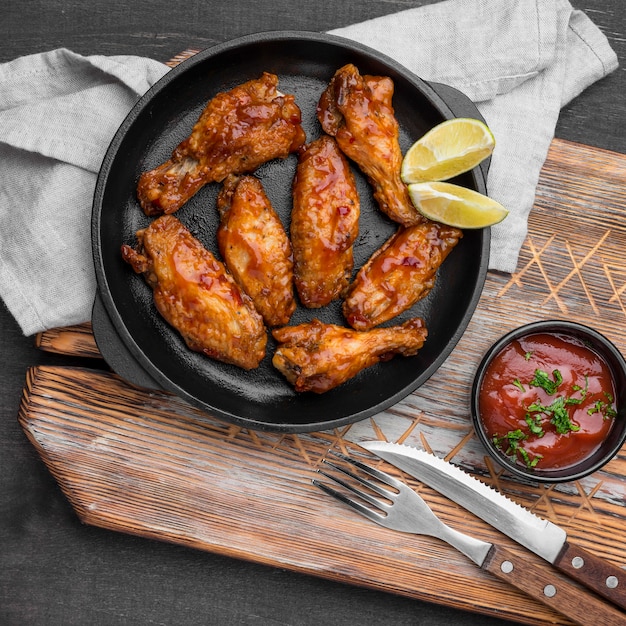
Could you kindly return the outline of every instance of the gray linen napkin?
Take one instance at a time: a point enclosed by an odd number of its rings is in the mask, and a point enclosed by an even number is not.
[[[407,11],[334,31],[338,35],[357,40],[391,56],[423,79],[444,83],[459,89],[474,101],[497,139],[487,183],[488,194],[510,210],[507,219],[493,227],[489,268],[511,273],[515,271],[519,252],[526,236],[528,215],[533,205],[538,178],[553,136],[560,109],[588,86],[617,68],[617,58],[605,37],[583,12],[574,10],[567,0],[521,0],[515,1],[477,0],[469,3],[462,0],[450,0],[438,4]]]
[[[97,172],[112,135],[138,97],[167,71],[166,65],[139,57],[82,57],[65,49],[21,58],[0,66],[0,295],[26,335],[47,329],[89,320],[95,289],[90,246],[90,208]],[[497,143],[489,173],[488,192],[510,210],[509,218],[493,229],[490,269],[513,273],[526,232],[528,214],[532,206],[539,173],[552,139],[560,108],[588,86],[617,68],[617,59],[603,34],[582,12],[573,10],[567,0],[449,0],[331,31],[336,34],[362,42],[396,59],[422,78],[448,84],[466,93],[476,104],[495,134]]]
[[[50,328],[61,327],[89,320],[95,294],[95,277],[91,253],[91,204],[97,176],[104,154],[116,130],[139,97],[170,68],[160,62],[136,57],[84,57],[63,49],[25,57],[0,66],[0,295],[26,336]]]

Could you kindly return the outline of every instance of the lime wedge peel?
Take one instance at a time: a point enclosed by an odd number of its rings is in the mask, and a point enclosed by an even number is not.
[[[411,200],[420,213],[430,220],[463,229],[477,229],[492,226],[504,220],[508,214],[508,210],[496,201],[478,192],[451,183],[434,181],[430,182],[409,184],[408,189]]]
[[[407,184],[423,182],[447,180],[470,170],[475,167],[493,152],[495,145],[495,140],[491,131],[485,123],[473,118],[454,118],[438,124],[412,145],[404,156],[401,168],[401,179]]]

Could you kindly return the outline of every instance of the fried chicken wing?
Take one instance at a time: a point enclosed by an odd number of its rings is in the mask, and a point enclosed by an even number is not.
[[[336,142],[332,137],[325,135],[300,150],[297,170],[293,185],[293,203],[290,232],[294,255],[295,284],[301,302],[305,307],[316,308],[324,306],[342,295],[348,287],[353,267],[353,244],[358,234],[358,225],[360,210],[359,198],[354,177],[347,161],[338,148]]]
[[[361,76],[355,65],[347,64],[336,72],[320,99],[317,108],[317,116],[325,132],[335,137],[342,151],[355,162],[368,178],[374,190],[374,196],[384,214],[406,227],[425,220],[412,204],[406,187],[400,177],[402,155],[399,143],[399,128],[392,104],[394,85],[389,77]]]
[[[284,95],[277,90],[278,76],[264,72],[259,79],[249,81],[214,97],[203,110],[190,135],[175,148],[170,159],[156,168],[141,175],[137,191],[139,201],[146,215],[169,214],[175,212],[205,184],[222,181],[229,173],[238,174],[250,172],[269,160],[286,157],[304,144],[305,136],[301,123],[301,113],[293,95]]]
[[[231,174],[225,181],[224,186],[218,195],[217,204],[221,219],[217,234],[218,247],[226,266],[242,289],[249,295],[268,326],[272,327],[287,324],[296,307],[293,285],[293,259],[290,241],[279,217],[273,208],[259,180],[252,176],[237,177]]]
[[[402,227],[378,250],[374,253],[358,273],[343,304],[343,313],[350,326],[359,330],[367,330],[389,320],[410,308],[419,300],[425,297],[433,287],[438,269],[462,236],[461,230],[429,221],[425,223],[406,228]]]
[[[257,367],[265,355],[267,335],[262,319],[248,296],[243,293],[221,263],[173,216],[161,216],[148,227],[137,232],[137,250],[124,244],[121,251],[123,259],[130,264],[137,273],[142,273],[153,290],[154,301],[158,311],[182,336],[190,349],[203,353],[207,356],[249,370]]]
[[[388,360],[396,355],[413,356],[421,349],[428,335],[422,319],[414,318],[399,326],[378,329],[362,332],[332,324],[325,324],[318,320],[291,327],[284,327],[273,331],[274,338],[280,343],[273,357],[273,364],[299,392],[308,391],[323,393],[352,378],[361,371],[381,361]]]

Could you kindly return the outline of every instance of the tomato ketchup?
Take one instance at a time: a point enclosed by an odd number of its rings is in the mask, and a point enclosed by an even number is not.
[[[609,367],[603,358],[578,338],[564,334],[539,332],[512,341],[495,356],[486,369],[479,392],[479,404],[480,416],[488,436],[499,449],[518,464],[525,467],[550,470],[568,468],[591,456],[603,442],[613,425],[617,414],[615,384]]]

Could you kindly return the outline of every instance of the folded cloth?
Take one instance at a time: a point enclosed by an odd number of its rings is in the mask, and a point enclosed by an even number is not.
[[[0,67],[0,295],[26,335],[54,327],[89,321],[95,289],[90,243],[91,202],[97,172],[112,135],[135,102],[169,68],[157,62],[138,57],[83,57],[66,50],[23,57]],[[497,141],[488,178],[488,194],[510,209],[509,217],[493,229],[489,269],[513,272],[526,234],[528,214],[532,206],[539,173],[552,139],[560,108],[588,86],[617,68],[617,59],[603,34],[582,12],[574,10],[566,0],[448,0],[334,30],[334,34],[362,42],[394,58],[422,78],[452,85],[467,94],[475,103],[493,131]]]
[[[527,233],[527,219],[533,204],[540,172],[552,140],[560,109],[588,86],[617,68],[617,58],[605,37],[583,12],[574,10],[567,0],[450,0],[438,4],[405,11],[332,32],[368,45],[394,58],[423,79],[447,84],[464,92],[477,106],[496,138],[496,142],[487,182],[488,194],[511,211],[506,219],[492,228],[489,268],[509,273],[515,270],[519,253]]]
[[[0,66],[0,295],[26,335],[90,320],[96,286],[91,250],[91,207],[97,175],[105,152],[114,134],[138,98],[170,68],[154,60],[135,57],[84,57],[62,49],[51,52],[24,57]]]

